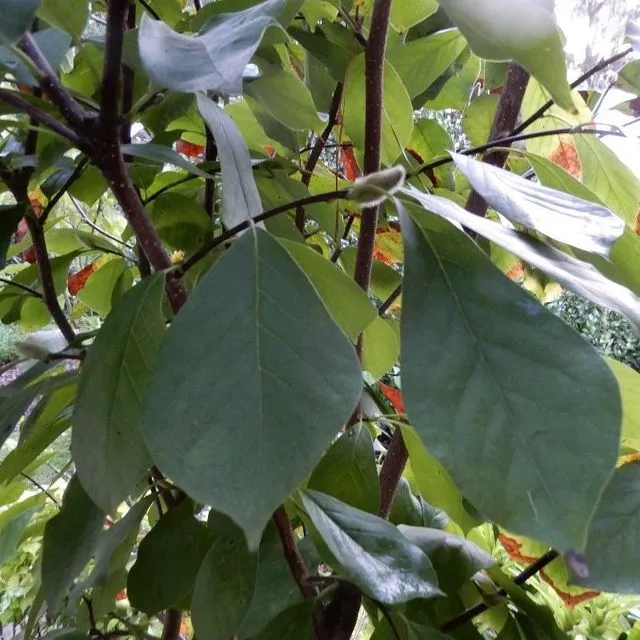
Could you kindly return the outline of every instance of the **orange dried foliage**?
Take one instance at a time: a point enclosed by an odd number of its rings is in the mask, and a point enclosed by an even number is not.
[[[344,169],[346,178],[350,181],[354,181],[361,176],[361,172],[354,154],[353,147],[349,146],[347,147],[340,147],[340,159]]]
[[[117,593],[115,598],[116,602],[124,600],[126,600],[128,597],[126,589]]]
[[[581,179],[582,171],[581,163],[575,145],[572,140],[566,140],[561,138],[558,145],[550,155],[549,160],[561,167],[576,179]]]
[[[176,143],[176,151],[188,157],[193,158],[198,157],[204,154],[205,150],[204,146],[195,144],[182,139],[179,139]]]
[[[399,414],[405,414],[405,409],[404,402],[401,390],[378,381],[377,384],[380,391],[390,403],[394,409]]]
[[[519,261],[508,271],[506,275],[512,280],[516,281],[520,281],[524,277],[525,271],[525,267],[523,262]]]
[[[76,296],[84,287],[88,279],[99,267],[98,261],[95,260],[68,278],[67,285],[70,294]]]
[[[374,247],[374,259],[378,260],[390,266],[399,263],[403,261],[403,245],[401,233],[395,229],[390,227],[386,229],[378,229]]]
[[[544,581],[552,587],[568,608],[572,608],[583,602],[598,596],[600,592],[593,590],[580,590],[576,593],[570,593],[560,588],[549,575],[546,571],[542,570],[538,573]],[[540,558],[537,556],[529,555],[523,552],[522,545],[519,541],[503,533],[499,534],[499,541],[512,559],[519,564],[528,565],[535,562]]]
[[[277,155],[275,149],[270,145],[264,145],[264,148],[263,146],[265,152],[268,156],[273,158]]]

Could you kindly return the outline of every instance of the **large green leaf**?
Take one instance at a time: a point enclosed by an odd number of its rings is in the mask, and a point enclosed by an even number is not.
[[[548,89],[557,104],[568,111],[574,111],[575,107],[567,80],[565,59],[561,37],[552,12],[545,3],[526,0],[492,0],[488,2],[478,2],[474,0],[438,0],[439,4],[464,35],[475,54],[489,60],[514,60],[527,70]]]
[[[622,235],[625,222],[608,209],[589,200],[580,199],[570,194],[537,184],[505,170],[460,154],[452,154],[457,167],[467,178],[476,191],[495,209],[512,222],[537,231],[557,240],[590,252],[608,255],[614,242]]]
[[[300,243],[287,240],[278,240],[291,255],[311,281],[324,303],[336,322],[351,340],[355,342],[360,333],[370,325],[377,318],[377,312],[366,293],[355,284],[353,280],[335,265],[312,249]]]
[[[391,164],[399,157],[411,136],[413,125],[413,110],[409,96],[401,78],[390,63],[385,63],[383,83],[384,92],[383,97],[384,107],[382,121],[381,161],[385,164]],[[365,111],[365,68],[364,53],[352,59],[347,71],[343,101],[343,123],[345,132],[360,152],[364,152],[365,142],[364,115]]]
[[[408,540],[420,548],[430,559],[437,573],[440,587],[447,593],[454,593],[461,588],[464,582],[471,578],[474,574],[495,564],[493,557],[465,538],[451,533],[431,528],[400,525],[399,530]]]
[[[215,140],[221,164],[222,182],[222,219],[226,226],[230,228],[246,220],[257,216],[262,210],[262,205],[253,175],[251,159],[242,135],[232,118],[207,97],[198,94],[197,99],[198,109],[211,132]]]
[[[458,486],[476,508],[506,529],[548,542],[560,550],[581,549],[586,541],[586,531],[593,509],[616,462],[621,420],[620,399],[615,379],[597,352],[572,330],[501,273],[465,234],[441,219],[421,216],[420,227],[402,210],[406,258],[402,323],[402,388],[410,421],[433,455],[445,466]]]
[[[422,38],[412,40],[398,47],[390,48],[388,58],[403,82],[409,95],[412,99],[421,94],[426,90],[455,62],[467,45],[464,39],[456,29],[450,29]],[[414,3],[403,3],[395,1],[393,5],[411,5]],[[429,60],[429,64],[423,64],[423,60]]]
[[[236,637],[250,606],[255,587],[258,565],[258,553],[249,551],[242,529],[235,526],[215,536],[210,548],[202,563],[195,582],[191,607],[195,631],[201,637],[213,640],[227,640],[232,637]]]
[[[188,500],[184,500],[182,504],[166,513],[141,542],[138,551],[136,561],[130,570],[127,582],[127,593],[132,606],[149,614],[183,603],[184,599],[190,598],[198,570],[211,544],[211,538],[205,524],[196,520],[193,514],[193,504]]]
[[[334,568],[341,572],[365,594],[377,601],[387,604],[398,604],[416,598],[430,598],[443,594],[438,588],[437,577],[429,559],[418,547],[408,541],[395,526],[381,518],[351,507],[323,493],[310,490],[301,494],[302,502],[307,514],[326,548]]]
[[[360,368],[353,348],[345,335],[337,328],[312,285],[284,248],[267,233],[255,227],[233,243],[232,247],[217,260],[173,322],[156,361],[146,399],[142,430],[157,466],[195,498],[230,516],[245,530],[251,550],[257,547],[263,529],[273,512],[302,481],[353,411],[361,390]]]
[[[77,293],[78,300],[97,313],[104,317],[108,315],[112,308],[114,301],[114,294],[122,290],[123,286],[130,288],[133,283],[133,277],[130,271],[130,265],[125,259],[117,258],[107,262],[88,277],[84,287]]]
[[[366,327],[363,333],[363,356],[362,360],[363,368],[367,371],[376,379],[380,378],[390,370],[398,360],[400,348],[397,332],[393,329],[392,320],[376,317],[372,323]]]
[[[323,125],[318,117],[312,97],[308,90],[300,79],[292,72],[281,70],[280,71],[267,74],[252,80],[248,80],[245,84],[245,93],[262,102],[271,115],[283,125],[294,130],[315,130]]]
[[[605,360],[614,374],[617,380],[621,396],[622,404],[622,432],[621,445],[627,447],[640,451],[640,374],[630,367],[606,356]]]
[[[404,187],[403,191],[421,203],[426,209],[455,223],[463,225],[543,271],[566,288],[601,305],[617,311],[626,317],[636,325],[640,327],[640,299],[628,289],[607,278],[592,265],[528,236],[488,219],[471,214],[449,199],[424,193],[414,189]]]
[[[88,353],[84,363],[73,418],[72,444],[71,449],[79,478],[92,499],[106,511],[111,512],[133,491],[152,463],[140,432],[140,404],[145,392],[152,361],[164,336],[164,319],[162,313],[162,299],[164,284],[164,274],[149,276],[123,296],[112,312],[108,315]]]
[[[352,427],[342,434],[332,445],[322,458],[309,478],[308,488],[328,494],[360,510],[375,514],[379,512],[380,492],[372,438],[368,428],[362,424]]]
[[[314,630],[313,619],[313,613],[315,604],[313,600],[308,599],[291,606],[281,612],[264,628],[260,634],[255,637],[255,640],[315,640],[317,636]]]
[[[628,167],[603,142],[593,135],[577,135],[573,137],[582,167],[582,180],[585,186],[595,193],[600,200],[619,215],[635,230],[638,212],[638,202],[640,202],[640,181]]]
[[[580,584],[608,592],[637,594],[640,590],[640,557],[637,552],[640,541],[640,511],[637,507],[640,503],[640,462],[632,462],[617,469],[606,488],[599,503],[589,529],[585,558],[589,573],[588,577],[575,580]]]
[[[42,0],[42,4],[38,10],[38,16],[44,20],[52,26],[68,33],[75,41],[79,41],[83,32],[89,16],[89,0]]]
[[[283,4],[283,0],[267,0],[247,9],[221,17],[209,30],[198,36],[187,36],[175,32],[163,22],[152,20],[145,14],[140,26],[138,42],[141,60],[150,78],[157,86],[185,92],[206,91],[227,95],[242,94],[242,80],[244,71],[259,45],[266,28],[279,25],[274,16]]]
[[[3,17],[0,29],[0,42],[7,44],[12,44],[18,41],[29,28],[35,16],[37,9],[43,0],[5,0],[2,5],[3,13]]]
[[[95,505],[84,491],[77,477],[73,476],[66,490],[61,511],[47,523],[44,533],[42,555],[42,586],[44,595],[51,613],[55,612],[65,596],[69,588],[94,554],[103,528],[104,514]]]
[[[397,31],[401,32],[405,31],[416,24],[424,20],[436,12],[438,8],[437,0],[415,0],[411,2],[402,2],[397,0],[391,4],[390,21]]]
[[[46,499],[45,494],[38,494],[16,503],[3,510],[0,514],[0,566],[9,560],[14,554],[25,529],[35,512],[41,508],[42,504]]]

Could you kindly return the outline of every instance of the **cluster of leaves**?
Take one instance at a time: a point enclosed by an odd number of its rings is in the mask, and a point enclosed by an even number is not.
[[[34,637],[43,618],[50,638],[195,637],[211,639],[350,638],[358,619],[367,618],[376,640],[442,640],[446,638],[567,638],[561,617],[525,583],[537,573],[569,610],[606,592],[639,593],[640,373],[598,352],[542,304],[558,284],[640,325],[638,217],[640,182],[598,138],[604,131],[590,124],[599,95],[574,91],[567,83],[561,36],[546,2],[525,0],[218,0],[207,4],[174,0],[5,0],[0,28],[0,179],[6,200],[0,209],[0,319],[6,324],[58,327],[51,341],[26,340],[20,349],[28,360],[19,377],[0,392],[3,443],[19,427],[16,446],[0,463],[0,578],[19,577],[19,593],[1,615],[19,620],[25,640]],[[619,83],[640,94],[639,27],[629,23],[629,48],[611,58],[626,61]],[[37,472],[71,433],[68,458],[44,484]],[[111,202],[118,204],[112,219],[88,215]],[[471,145],[457,150],[443,123]],[[513,576],[510,560],[527,567]],[[618,106],[632,115],[637,101]]]

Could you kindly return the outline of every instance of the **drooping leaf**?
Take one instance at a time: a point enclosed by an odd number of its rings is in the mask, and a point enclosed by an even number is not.
[[[401,476],[394,497],[389,517],[389,521],[397,525],[403,524],[404,525],[442,529],[447,526],[449,519],[446,513],[436,507],[427,504],[421,496],[415,496],[409,482],[405,476]]]
[[[440,595],[436,574],[427,556],[416,546],[408,541],[395,526],[383,519],[351,507],[323,493],[309,490],[301,494],[303,506],[328,552],[336,569],[342,573],[366,595],[385,604],[398,604],[416,598],[430,598]]]
[[[592,265],[516,231],[493,221],[471,214],[450,200],[404,187],[406,193],[419,201],[427,210],[474,231],[546,273],[566,288],[596,303],[619,312],[636,325],[640,327],[640,299],[628,289],[608,279]]]
[[[279,534],[272,520],[265,530],[258,552],[258,565],[254,591],[251,603],[245,615],[238,635],[242,637],[253,638],[282,612],[302,599],[299,587],[292,576],[291,569],[283,555],[281,542]]]
[[[208,98],[202,95],[197,95],[198,108],[216,142],[221,163],[222,183],[222,218],[226,227],[230,228],[246,220],[257,216],[262,210],[262,203],[254,180],[250,156],[240,130],[229,115]]]
[[[487,203],[511,221],[573,246],[602,255],[608,255],[614,242],[623,234],[624,221],[606,208],[591,201],[577,198],[569,194],[534,183],[510,172],[459,154],[452,154],[456,165]]]
[[[331,262],[312,249],[298,242],[279,239],[278,241],[291,255],[311,281],[336,322],[351,340],[355,341],[360,333],[376,319],[376,311],[366,293],[356,285],[352,279]]]
[[[632,462],[617,469],[605,489],[594,515],[589,528],[585,557],[588,569],[588,577],[581,579],[576,576],[576,581],[580,584],[608,592],[637,594],[640,589],[640,565],[636,551],[639,543],[640,517],[638,506],[640,499],[640,462]]]
[[[398,529],[408,540],[420,548],[430,559],[437,573],[440,587],[447,593],[454,593],[469,579],[477,572],[495,564],[493,557],[465,538],[448,532],[430,528],[399,525]]]
[[[384,164],[391,165],[396,161],[410,138],[413,127],[413,109],[406,89],[400,77],[390,63],[385,63],[383,84],[384,90],[383,98],[384,106],[382,128],[382,140],[381,159]],[[365,135],[364,122],[365,98],[364,53],[354,58],[348,67],[343,98],[343,123],[345,132],[359,151],[363,152],[365,145]]]
[[[185,92],[210,91],[220,95],[237,95],[242,93],[242,79],[244,71],[260,43],[266,29],[271,26],[280,27],[274,16],[283,4],[283,0],[267,0],[244,10],[229,14],[217,20],[214,26],[200,36],[188,36],[177,33],[161,21],[152,20],[145,14],[140,25],[138,42],[141,60],[149,77],[157,86]],[[181,60],[177,66],[175,60]]]
[[[3,19],[0,28],[0,40],[5,44],[13,44],[18,41],[29,28],[31,26],[37,10],[43,0],[6,0],[3,4]]]
[[[200,169],[192,163],[186,160],[171,148],[159,144],[151,143],[138,143],[136,144],[126,144],[122,145],[122,152],[127,155],[143,158],[163,165],[168,164],[179,167],[197,176],[204,178],[213,179],[213,176]]]
[[[61,511],[47,523],[44,533],[42,555],[42,587],[50,613],[57,611],[68,590],[93,555],[103,528],[104,514],[91,500],[82,487],[77,476],[73,476],[66,490]]]
[[[193,504],[188,500],[184,500],[182,504],[166,513],[142,541],[138,549],[137,558],[129,573],[127,584],[127,593],[132,606],[150,615],[183,602],[191,597],[196,575],[211,544],[210,535],[205,524],[196,520],[193,514]]]
[[[354,425],[340,436],[332,445],[319,462],[310,477],[307,486],[311,489],[330,495],[343,502],[363,511],[375,514],[379,511],[380,492],[372,439],[368,428],[363,425]]]
[[[255,640],[313,640],[317,637],[313,625],[313,620],[314,600],[306,599],[289,607],[278,614],[262,631],[259,635],[255,637]]]
[[[489,2],[476,2],[472,0],[438,0],[440,5],[466,38],[473,52],[482,58],[499,61],[514,60],[527,70],[548,89],[556,103],[567,111],[574,111],[575,107],[567,80],[567,73],[562,41],[551,9],[543,1],[517,0],[493,0]]]
[[[311,284],[284,248],[265,232],[255,228],[236,241],[214,264],[173,322],[157,358],[148,391],[142,425],[143,433],[157,466],[195,498],[230,516],[245,530],[251,550],[257,547],[263,528],[275,510],[311,470],[328,444],[351,414],[361,391],[360,369],[353,348],[344,334],[337,328]]]
[[[192,612],[195,630],[198,635],[213,640],[226,640],[237,635],[246,614],[250,607],[255,587],[258,565],[258,553],[249,551],[243,531],[239,527],[235,526],[231,529],[215,536],[208,552],[203,561],[195,581],[192,603]]]
[[[68,33],[75,41],[79,41],[83,32],[89,16],[89,0],[42,0],[42,4],[38,10],[38,16],[44,20],[52,26]]]
[[[134,489],[152,463],[140,432],[141,401],[144,395],[151,368],[151,363],[164,336],[164,320],[161,308],[164,282],[164,274],[148,277],[127,293],[108,316],[90,348],[83,366],[78,394],[73,416],[73,427],[71,448],[79,479],[93,500],[107,512],[113,511]]]
[[[475,508],[509,530],[543,540],[563,551],[582,548],[592,511],[616,462],[621,420],[620,400],[615,379],[594,349],[491,264],[466,235],[443,220],[421,216],[419,226],[401,209],[406,255],[402,324],[402,388],[410,421],[431,452],[440,461]],[[477,477],[480,468],[492,469],[491,475]]]

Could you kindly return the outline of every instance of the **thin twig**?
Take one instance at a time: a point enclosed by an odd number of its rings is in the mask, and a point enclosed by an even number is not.
[[[338,82],[333,94],[329,112],[327,124],[319,137],[317,137],[305,164],[301,180],[302,184],[309,186],[313,172],[334,126],[336,122],[340,105],[342,100],[343,90],[343,84]],[[304,231],[305,222],[304,215],[304,207],[298,207],[296,211],[296,216],[295,220],[296,226],[300,232]]]
[[[347,198],[349,193],[349,189],[343,189],[341,190],[317,194],[310,196],[281,205],[265,211],[251,220],[247,220],[227,230],[220,235],[206,243],[191,256],[184,261],[177,270],[178,274],[183,275],[198,262],[219,246],[232,239],[235,235],[248,228],[253,224],[270,218],[281,213],[294,209],[298,206],[304,206],[321,202]]]
[[[69,197],[74,207],[84,222],[95,231],[116,243],[127,247],[126,243],[122,240],[111,234],[92,221],[75,198],[69,193]]]
[[[80,176],[89,162],[88,158],[84,157],[79,162],[72,173],[63,185],[49,201],[43,211],[40,217],[40,224],[44,225],[49,215],[60,200],[68,191],[73,184]]]
[[[388,297],[380,306],[378,310],[379,317],[380,315],[382,318],[400,295],[402,291],[402,284],[399,284]]]
[[[11,286],[18,288],[30,294],[31,295],[41,299],[43,297],[41,293],[35,289],[31,287],[18,282],[16,282],[4,277],[0,277],[0,282],[4,283]]]
[[[143,200],[143,204],[146,206],[152,202],[160,196],[170,190],[187,182],[194,180],[199,177],[193,174],[190,174],[164,186],[159,189],[150,196],[144,199]]]
[[[572,89],[578,86],[597,73],[602,70],[633,52],[633,48],[629,48],[606,59],[601,61],[588,70],[579,77],[570,85]],[[528,127],[534,122],[541,118],[546,112],[550,108],[554,105],[554,100],[548,100],[538,109],[520,124],[512,130],[510,135],[516,135]]]
[[[150,14],[153,19],[157,20],[161,20],[160,15],[150,6],[146,0],[138,0],[139,4]]]
[[[442,632],[447,633],[470,621],[490,608],[490,605],[483,601],[472,607],[444,623],[440,628]],[[513,580],[515,584],[520,586],[540,571],[558,557],[559,553],[552,549],[547,552],[537,560],[522,571]],[[507,594],[504,589],[500,589],[496,595],[506,596]]]
[[[60,508],[61,504],[57,498],[46,488],[40,483],[32,477],[21,470],[20,475],[31,483],[50,499],[56,506]]]

